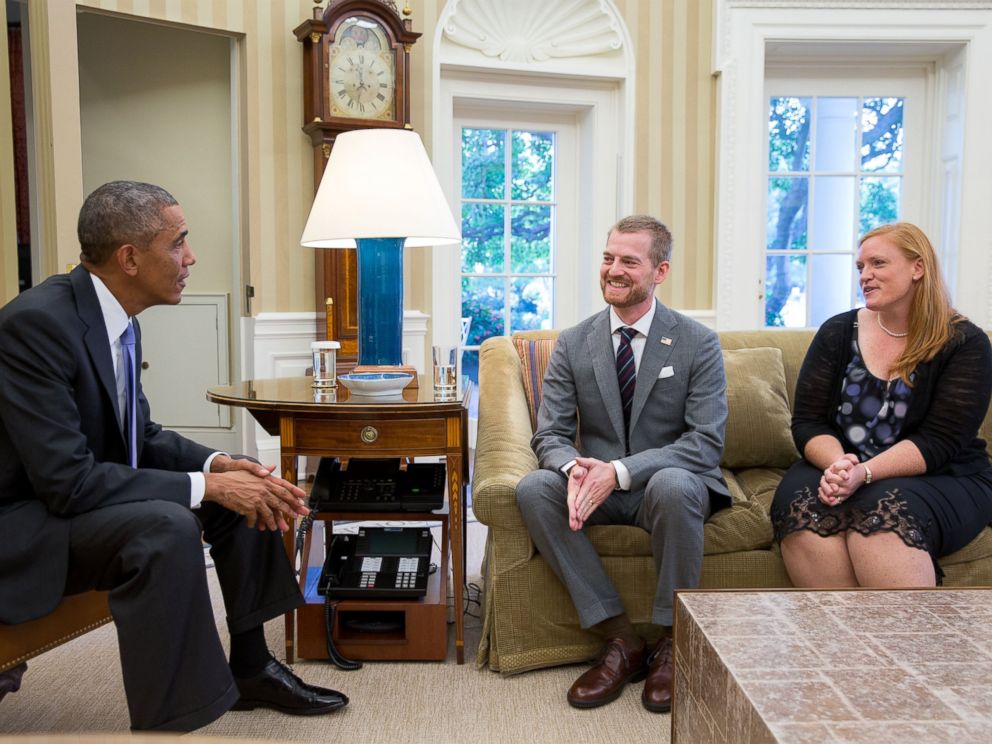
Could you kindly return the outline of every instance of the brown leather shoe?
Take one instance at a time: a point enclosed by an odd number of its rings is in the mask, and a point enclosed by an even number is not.
[[[647,648],[643,643],[640,649],[633,648],[620,638],[607,639],[606,645],[596,664],[579,677],[569,690],[567,696],[568,703],[577,708],[595,708],[613,701],[619,696],[627,683],[639,681],[644,678],[647,670],[646,665]]]
[[[657,643],[647,660],[648,670],[642,695],[642,704],[649,712],[664,713],[671,711],[672,693],[671,695],[673,673],[672,664],[672,638],[664,635]]]

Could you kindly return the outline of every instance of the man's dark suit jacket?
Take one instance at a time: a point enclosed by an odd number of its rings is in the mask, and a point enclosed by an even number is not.
[[[135,322],[138,386],[138,470],[128,467],[124,437],[119,424],[115,376],[107,332],[93,282],[81,265],[68,274],[55,276],[22,294],[0,310],[0,622],[11,624],[37,618],[53,610],[63,595],[67,576],[70,520],[75,515],[115,504],[155,499],[189,505],[190,481],[187,472],[200,470],[212,450],[164,429],[150,419],[149,406],[140,386],[141,351],[140,330]]]

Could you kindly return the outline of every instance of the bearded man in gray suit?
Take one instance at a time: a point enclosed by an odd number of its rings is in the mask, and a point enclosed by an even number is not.
[[[671,628],[674,589],[697,587],[703,555],[703,525],[712,512],[731,503],[719,470],[727,413],[725,374],[717,334],[655,300],[654,289],[664,281],[670,268],[672,237],[666,226],[652,216],[638,215],[621,219],[609,232],[600,270],[601,290],[610,307],[560,334],[546,372],[533,447],[541,468],[523,477],[517,488],[517,501],[536,547],[569,591],[583,628],[598,630],[606,640],[601,657],[569,689],[566,700],[576,708],[594,708],[617,699],[626,684],[646,678],[641,703],[652,712],[667,712],[671,706]],[[638,635],[584,528],[604,524],[636,525],[649,532],[658,577],[651,621],[660,627],[660,637],[652,651]]]

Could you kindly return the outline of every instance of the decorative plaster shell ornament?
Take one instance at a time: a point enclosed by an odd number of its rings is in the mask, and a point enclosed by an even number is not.
[[[505,62],[522,63],[542,62],[552,58],[589,56],[619,50],[622,45],[622,37],[613,18],[604,9],[600,0],[461,0],[445,25],[444,34],[449,40]]]

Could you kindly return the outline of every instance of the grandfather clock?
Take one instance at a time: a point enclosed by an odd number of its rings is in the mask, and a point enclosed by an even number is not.
[[[318,187],[337,134],[359,128],[410,128],[410,49],[421,34],[413,32],[409,4],[399,11],[394,0],[330,0],[323,11],[316,0],[313,17],[294,29],[295,36],[303,44],[304,104],[304,130],[311,138],[314,157],[314,190]],[[357,266],[355,250],[315,249],[315,295],[318,312],[333,299],[333,312],[328,311],[328,323],[318,325],[318,336],[324,338],[328,332],[343,345],[338,363],[345,368],[356,364],[358,349],[357,300]]]

